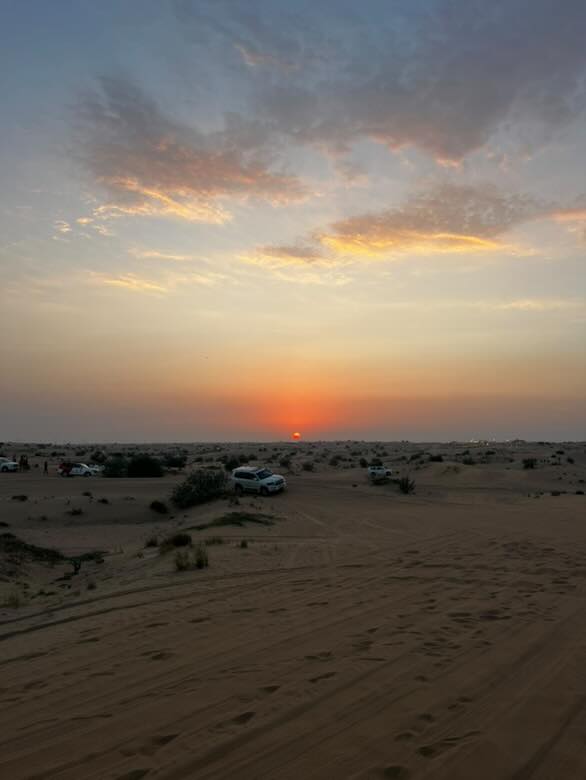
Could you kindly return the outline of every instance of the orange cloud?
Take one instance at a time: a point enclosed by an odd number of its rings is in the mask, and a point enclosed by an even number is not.
[[[86,139],[83,145],[83,158],[89,171],[110,193],[110,202],[97,209],[94,216],[140,215],[172,217],[189,221],[223,224],[231,218],[224,204],[226,200],[256,198],[277,206],[307,197],[307,189],[295,176],[271,171],[258,152],[254,151],[250,141],[251,127],[232,124],[222,132],[204,134],[171,121],[137,87],[118,79],[101,79],[101,92],[88,96],[80,109],[86,130]]]

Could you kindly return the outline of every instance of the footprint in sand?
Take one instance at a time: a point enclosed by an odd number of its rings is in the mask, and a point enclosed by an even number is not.
[[[406,767],[399,765],[392,765],[383,769],[382,773],[382,777],[388,780],[408,780],[411,775],[410,771]]]
[[[175,734],[161,735],[153,736],[140,751],[141,754],[149,756],[153,755],[163,747],[171,742],[179,736],[176,732]]]
[[[320,681],[327,679],[329,679],[336,675],[336,673],[334,672],[329,672],[309,679],[309,683],[310,682],[314,684]]]
[[[480,734],[480,731],[472,731],[460,736],[447,737],[437,742],[430,744],[421,746],[416,752],[421,756],[427,758],[432,758],[439,755],[448,750],[457,747],[461,742],[466,741]]]
[[[231,722],[241,725],[245,724],[249,721],[257,714],[253,711],[247,711],[233,718]]]
[[[271,694],[279,690],[281,686],[277,685],[269,685],[267,686],[261,687],[260,691],[267,693],[267,694]]]

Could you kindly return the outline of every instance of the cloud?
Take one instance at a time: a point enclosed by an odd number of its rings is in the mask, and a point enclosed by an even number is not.
[[[110,276],[103,274],[91,273],[91,282],[96,285],[102,286],[123,288],[134,292],[145,293],[168,293],[168,288],[153,281],[139,277],[131,273],[123,274],[116,276]]]
[[[542,298],[538,299],[520,299],[503,302],[489,302],[481,301],[475,304],[478,308],[488,309],[495,311],[541,312],[568,310],[583,309],[585,305],[583,301],[571,299],[551,299]]]
[[[326,264],[339,261],[344,257],[374,257],[412,254],[465,253],[510,250],[516,249],[503,240],[503,235],[519,224],[547,213],[550,207],[529,196],[508,194],[489,184],[467,185],[440,183],[425,191],[412,195],[402,205],[389,209],[353,216],[333,223],[324,229],[316,232],[301,250],[287,246],[259,247],[256,257],[258,262],[269,262],[282,259],[284,264],[298,262],[319,262]]]
[[[319,247],[294,245],[289,246],[285,245],[259,246],[254,253],[242,256],[242,259],[250,263],[260,265],[266,265],[274,267],[295,266],[306,266],[314,264],[323,264],[327,259]]]
[[[201,271],[191,271],[184,273],[167,272],[160,274],[160,278],[154,279],[146,278],[132,272],[121,274],[113,274],[93,272],[89,273],[89,282],[95,286],[120,288],[138,293],[157,294],[170,294],[190,285],[212,287],[220,283],[225,283],[228,278],[225,274],[208,270]]]
[[[492,185],[473,186],[444,183],[408,199],[404,205],[391,209],[352,217],[336,222],[325,232],[317,236],[319,241],[339,254],[364,255],[376,255],[400,252],[448,252],[471,252],[500,250],[505,247],[500,237],[514,226],[541,213],[544,207],[528,196],[505,195]]]
[[[188,262],[199,259],[192,255],[178,254],[162,252],[155,250],[150,250],[133,247],[128,250],[128,253],[134,257],[140,259],[169,261],[174,262]]]
[[[445,163],[456,161],[485,145],[500,129],[517,130],[528,122],[542,129],[544,136],[576,117],[585,108],[584,79],[586,72],[586,4],[581,0],[565,0],[563,7],[549,0],[492,0],[413,0],[406,4],[375,0],[361,5],[352,0],[317,3],[306,0],[291,3],[267,0],[249,4],[208,0],[178,0],[177,6],[183,28],[201,46],[217,52],[231,45],[249,66],[241,78],[254,79],[258,113],[274,131],[302,143],[343,150],[357,140],[367,137],[395,149],[413,145]],[[270,78],[262,76],[261,65],[270,66]],[[289,67],[280,70],[273,65],[284,61]]]
[[[234,131],[234,123],[223,132],[206,134],[171,121],[137,86],[119,78],[101,78],[99,90],[85,96],[79,107],[79,114],[82,124],[82,160],[88,170],[109,194],[109,200],[95,210],[94,217],[101,218],[127,215],[172,217],[189,221],[221,224],[231,219],[225,201],[253,198],[279,205],[302,199],[308,192],[295,176],[271,171],[258,151],[238,141],[245,131],[244,123]]]

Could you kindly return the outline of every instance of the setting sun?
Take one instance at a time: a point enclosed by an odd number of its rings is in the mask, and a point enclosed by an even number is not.
[[[296,441],[300,440],[301,438],[301,433],[299,432],[296,432],[292,433],[292,439]]]

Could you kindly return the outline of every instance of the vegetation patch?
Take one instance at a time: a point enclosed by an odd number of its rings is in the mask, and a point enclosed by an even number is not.
[[[159,514],[168,514],[168,509],[167,505],[163,502],[159,500],[153,500],[150,504],[150,509],[155,512]]]
[[[207,550],[204,544],[199,544],[193,548],[177,550],[174,560],[176,571],[184,571],[207,568],[209,565],[209,559]]]
[[[225,494],[227,486],[227,477],[225,471],[200,469],[193,472],[181,483],[174,488],[172,495],[172,502],[179,508],[186,508],[220,498]]]
[[[261,513],[253,513],[242,511],[233,511],[226,514],[207,523],[202,523],[191,527],[187,530],[195,530],[199,531],[211,528],[227,526],[243,527],[249,524],[256,524],[266,526],[270,526],[274,524],[274,516]]]
[[[184,547],[192,545],[192,538],[190,534],[182,532],[178,532],[163,539],[159,545],[161,554],[163,554],[171,549],[175,547]]]

